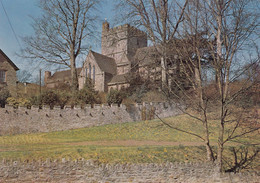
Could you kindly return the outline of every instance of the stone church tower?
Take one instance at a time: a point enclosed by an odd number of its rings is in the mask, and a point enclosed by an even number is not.
[[[102,26],[101,50],[102,50],[101,54],[90,50],[83,65],[78,72],[79,74],[78,78],[79,82],[79,89],[82,89],[86,83],[86,79],[90,79],[94,85],[96,90],[106,92],[112,89],[120,89],[129,87],[130,85],[128,78],[132,67],[134,66],[136,52],[141,48],[147,47],[147,37],[146,33],[134,27],[127,24],[112,28],[110,28],[109,24],[106,20]],[[71,71],[65,71],[57,72],[52,75],[50,73],[46,73],[46,80],[45,82],[47,87],[54,87],[58,82],[67,83],[71,79],[63,76]]]
[[[103,23],[102,30],[102,43],[101,41],[102,52],[101,54],[114,59],[116,63],[117,67],[117,75],[124,74],[128,72],[129,72],[131,68],[131,64],[134,60],[134,56],[138,48],[142,48],[147,46],[147,34],[142,31],[128,24],[123,25],[113,28],[110,29],[109,24],[107,21]]]

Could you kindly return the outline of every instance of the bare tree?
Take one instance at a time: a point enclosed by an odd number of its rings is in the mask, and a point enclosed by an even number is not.
[[[17,77],[20,83],[21,82],[22,83],[27,82],[31,82],[32,78],[32,74],[28,71],[24,70],[19,70],[17,73]]]
[[[170,65],[174,65],[175,69],[177,64],[180,71],[180,63],[185,60],[190,58],[191,63],[187,69],[185,77],[193,81],[194,74],[198,77],[199,72],[195,69],[196,75],[194,72],[194,68],[198,68],[194,66],[193,49],[188,48],[188,46],[192,46],[192,40],[188,38],[184,40],[180,40],[180,32],[184,30],[182,30],[182,24],[184,19],[184,15],[186,11],[188,4],[188,0],[184,1],[182,4],[177,1],[160,0],[156,1],[154,0],[150,1],[136,0],[126,0],[122,1],[121,0],[119,5],[130,10],[126,13],[126,17],[130,17],[135,25],[138,25],[147,33],[148,37],[152,42],[157,54],[160,58],[161,78],[164,91],[171,91],[171,86],[169,86],[169,76],[172,81],[176,81],[176,78],[172,78],[170,71]],[[207,154],[208,160],[213,160],[213,153],[211,147],[209,143],[209,133],[207,119],[205,115],[204,116],[205,119],[199,119],[203,122],[205,129],[205,135],[191,133],[182,129],[176,128],[168,124],[167,125],[173,128],[195,136],[199,138],[204,141],[207,148]],[[194,88],[202,88],[202,83],[197,78],[196,83],[192,82]],[[175,82],[178,90],[183,90],[181,82]],[[203,108],[202,95],[200,93],[200,107]],[[181,57],[176,60],[174,55]],[[203,43],[197,41],[201,46]],[[174,96],[177,94],[172,92]],[[177,79],[180,79],[180,73],[179,76]],[[195,64],[199,66],[199,64]]]
[[[185,74],[194,88],[194,92],[191,96],[186,90],[181,93],[186,97],[191,99],[189,101],[199,114],[194,117],[201,121],[204,127],[205,132],[204,141],[209,144],[205,146],[210,149],[209,153],[211,160],[215,159],[212,152],[212,147],[209,140],[209,112],[210,106],[214,106],[215,110],[220,115],[216,118],[218,129],[218,135],[217,162],[221,171],[223,171],[223,155],[224,145],[228,142],[232,141],[241,142],[239,139],[259,130],[259,125],[257,125],[257,117],[255,116],[249,120],[246,113],[250,113],[250,109],[246,109],[239,100],[251,87],[259,81],[250,82],[251,78],[247,78],[234,90],[234,82],[244,73],[246,68],[236,66],[244,62],[249,62],[249,59],[254,63],[259,63],[259,58],[258,49],[253,47],[254,43],[252,40],[257,40],[257,32],[259,25],[259,14],[257,10],[257,1],[235,0],[210,0],[204,1],[196,0],[191,1],[185,13],[185,20],[183,23],[183,28],[179,35],[182,37],[183,46],[177,45],[178,55],[185,67]],[[215,86],[215,92],[209,95],[207,90],[211,87],[206,87],[204,71],[210,69],[215,78],[212,82]],[[254,58],[247,56],[247,49],[254,50]],[[244,55],[248,60],[242,60],[238,58]],[[195,99],[191,97],[195,95]]]
[[[93,33],[94,21],[96,17],[93,13],[99,1],[97,0],[40,0],[40,7],[43,12],[42,17],[38,18],[33,18],[33,27],[35,34],[24,38],[24,42],[26,46],[22,51],[23,56],[34,60],[45,61],[54,64],[62,64],[67,66],[71,69],[72,87],[74,91],[78,89],[78,82],[76,70],[76,60],[79,55],[87,51],[87,42],[85,42]]]
[[[127,4],[129,8],[128,17],[132,18],[133,23],[141,25],[148,34],[148,36],[162,58],[161,62],[162,69],[165,73],[162,78],[166,76],[172,80],[175,88],[178,88],[178,91],[170,89],[171,85],[167,85],[169,88],[169,101],[173,98],[177,98],[179,103],[184,103],[196,112],[188,112],[183,109],[183,112],[201,122],[204,134],[197,134],[185,129],[181,129],[166,122],[162,118],[161,120],[165,125],[188,134],[195,136],[204,141],[207,151],[207,159],[210,161],[217,161],[221,171],[223,171],[223,155],[224,145],[228,142],[242,143],[241,139],[259,130],[259,122],[256,114],[249,118],[247,114],[251,114],[252,109],[246,108],[240,100],[256,84],[260,82],[255,79],[252,83],[250,78],[241,81],[238,87],[234,88],[235,82],[242,75],[250,68],[244,67],[238,67],[238,65],[246,65],[246,62],[259,63],[260,59],[257,46],[254,47],[259,40],[259,13],[258,11],[259,5],[256,0],[195,0],[185,1],[182,6],[176,2],[170,1],[156,1],[126,0],[121,2],[122,6]],[[189,84],[189,90],[182,87],[182,81],[173,77],[169,68],[165,68],[163,63],[177,63],[178,67],[179,73],[185,77]],[[211,133],[210,113],[213,109],[217,115],[214,119],[215,123],[213,125],[218,127],[216,132]],[[217,152],[213,152],[213,146],[210,140],[213,134],[218,140]],[[179,9],[179,11],[171,12],[175,4]],[[253,53],[250,58],[248,54],[248,48]],[[210,80],[211,84],[207,78],[214,76],[214,80]],[[240,164],[246,165],[237,161],[236,166]],[[247,146],[251,143],[247,141]],[[240,168],[235,167],[236,171]]]
[[[226,142],[250,133],[259,129],[259,127],[253,128],[250,127],[242,129],[241,133],[237,134],[236,133],[241,124],[244,119],[237,118],[233,121],[228,119],[231,111],[231,106],[236,97],[252,86],[247,83],[243,84],[239,90],[231,94],[230,93],[230,87],[233,77],[237,77],[235,73],[232,77],[232,66],[238,62],[235,56],[243,53],[242,50],[246,48],[246,44],[250,44],[250,37],[253,36],[259,25],[259,15],[254,8],[256,1],[235,0],[220,0],[216,1],[209,1],[203,8],[211,14],[207,24],[208,32],[208,36],[213,35],[216,40],[216,57],[213,57],[213,66],[215,74],[217,90],[219,93],[219,99],[221,112],[219,120],[219,126],[218,149],[217,158],[220,169],[222,168],[223,152],[223,147]],[[226,134],[226,129],[231,122],[235,123],[230,133]],[[255,62],[259,62],[259,58],[256,58]],[[210,29],[210,27],[214,27],[214,29]],[[203,21],[207,23],[205,19]]]
[[[134,24],[142,29],[147,33],[149,40],[151,40],[158,53],[160,56],[162,88],[166,87],[168,84],[168,78],[167,71],[168,73],[167,55],[169,46],[172,39],[175,38],[179,26],[183,20],[184,12],[189,0],[185,0],[183,4],[179,3],[173,0],[152,0],[148,1],[144,0],[120,0],[118,4],[119,8],[123,10],[122,14],[124,19],[130,21]]]

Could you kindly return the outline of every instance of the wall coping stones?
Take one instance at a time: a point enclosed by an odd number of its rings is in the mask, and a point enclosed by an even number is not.
[[[28,108],[24,106],[18,106],[18,110],[19,109],[24,111],[29,109]]]
[[[42,108],[42,110],[51,110],[51,107],[48,105],[43,105]]]
[[[75,105],[73,109],[77,110],[81,110],[82,109],[80,105]]]
[[[85,107],[85,109],[91,109],[92,108],[91,104],[86,104]]]
[[[32,105],[31,108],[33,110],[38,110],[39,108],[40,107],[36,105]]]
[[[94,109],[99,109],[103,107],[101,104],[94,104]]]
[[[61,109],[61,106],[54,106],[53,108],[54,110],[58,110]]]
[[[104,108],[108,108],[111,107],[107,104],[102,104],[101,107]]]
[[[176,104],[165,102],[144,102],[142,103],[138,103],[130,104],[124,105],[126,104],[120,104],[119,106],[116,104],[110,104],[112,105],[104,104],[94,104],[93,107],[94,108],[98,109],[103,108],[109,108],[116,107],[126,109],[128,105],[129,106],[139,107],[154,106],[162,105],[165,107],[163,108],[168,108],[170,106],[176,106]],[[51,107],[48,105],[44,105],[43,104],[42,109],[46,109],[49,110],[49,109],[53,110],[57,109],[76,109],[81,109],[83,108],[79,105],[72,106],[66,105],[63,107],[65,108],[61,108],[61,106],[53,106],[53,109],[49,108]],[[24,109],[28,110],[35,109],[40,109],[40,106],[34,105],[32,105],[31,108],[28,108],[24,106],[20,106],[16,109]],[[5,105],[5,108],[2,108],[3,109],[15,109],[13,106],[9,105]],[[84,108],[92,108],[91,105],[92,104],[86,104]],[[0,109],[1,111],[1,108]]]
[[[10,105],[5,105],[5,109],[14,109],[14,107]]]

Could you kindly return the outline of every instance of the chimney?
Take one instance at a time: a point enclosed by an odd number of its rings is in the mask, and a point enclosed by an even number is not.
[[[44,80],[44,84],[46,85],[48,80],[51,76],[51,72],[49,71],[45,71]]]
[[[108,32],[109,30],[109,24],[106,19],[104,23],[103,21],[102,28],[102,32],[105,33],[103,32]]]

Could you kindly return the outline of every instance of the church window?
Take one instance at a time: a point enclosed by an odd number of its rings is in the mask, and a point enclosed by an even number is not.
[[[6,71],[2,70],[0,70],[0,83],[2,83],[6,82]]]
[[[89,64],[89,77],[91,80],[91,64]]]
[[[93,85],[95,82],[95,66],[93,66]]]
[[[85,71],[85,76],[87,80],[88,77],[88,68],[86,68]]]

